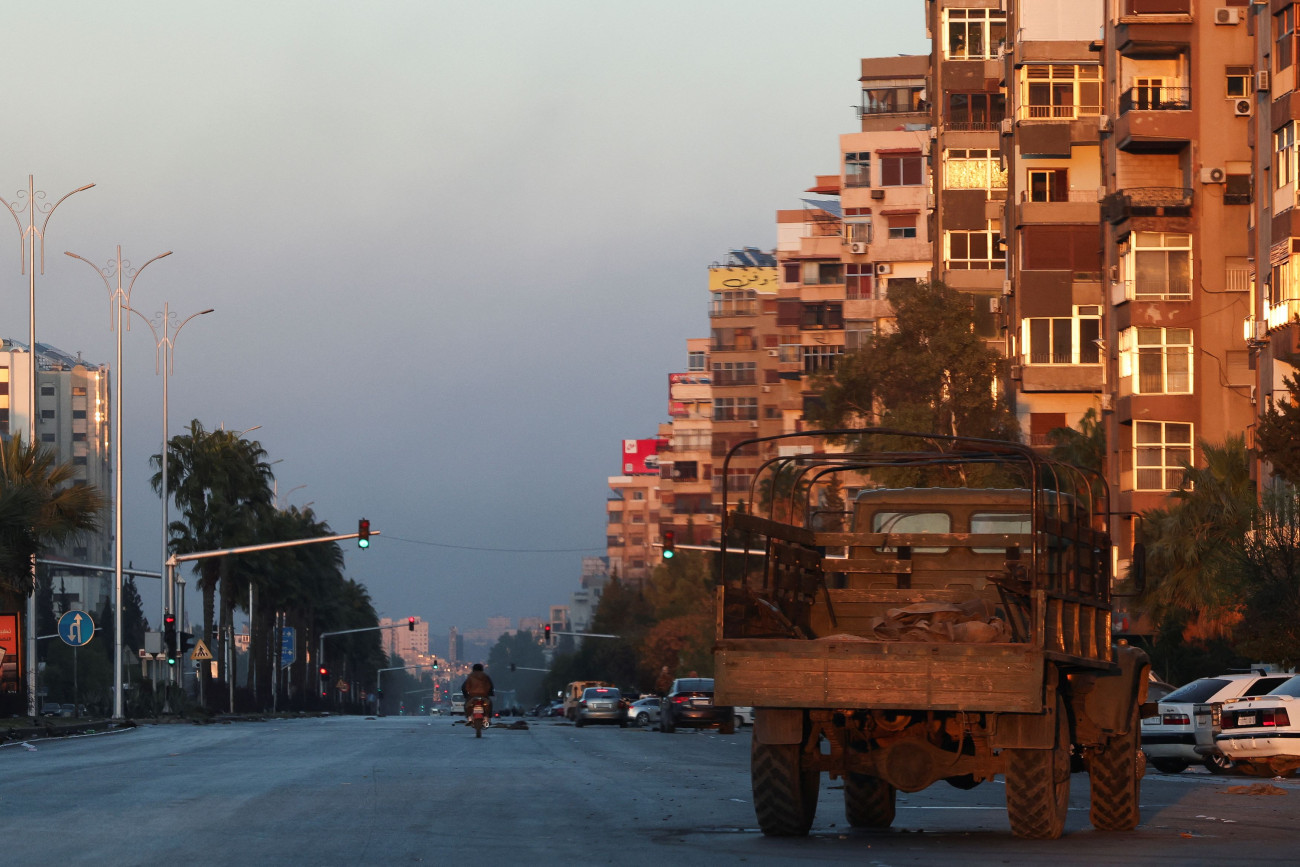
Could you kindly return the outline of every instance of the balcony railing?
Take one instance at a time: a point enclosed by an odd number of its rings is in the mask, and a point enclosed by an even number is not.
[[[949,131],[999,131],[1002,117],[985,120],[955,121],[945,119],[943,123],[944,128]]]
[[[1119,109],[1121,115],[1131,111],[1189,111],[1191,107],[1191,87],[1152,86],[1135,86],[1120,94]]]
[[[1133,187],[1106,196],[1102,203],[1103,219],[1113,223],[1135,216],[1188,216],[1192,205],[1193,190],[1189,188],[1152,187]]]
[[[1056,197],[1042,198],[1031,198],[1031,190],[1022,190],[1020,201],[1024,203],[1038,203],[1045,204],[1065,202],[1096,203],[1098,199],[1097,192],[1093,187],[1088,189],[1069,189],[1065,198]]]

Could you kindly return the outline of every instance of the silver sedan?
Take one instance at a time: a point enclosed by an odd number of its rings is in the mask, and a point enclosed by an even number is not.
[[[658,722],[660,714],[660,699],[656,697],[641,698],[633,703],[628,707],[628,721],[634,725],[644,727]]]

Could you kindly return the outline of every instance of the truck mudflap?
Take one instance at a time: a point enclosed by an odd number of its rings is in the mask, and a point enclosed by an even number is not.
[[[722,639],[715,645],[715,700],[718,704],[775,708],[825,709],[864,708],[1016,713],[1037,714],[1043,711],[1044,652],[1025,644],[915,644],[892,642],[786,639]]]

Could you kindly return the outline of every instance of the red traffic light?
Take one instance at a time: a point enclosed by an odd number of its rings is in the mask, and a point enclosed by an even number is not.
[[[319,673],[322,679],[328,677],[328,672],[326,666],[321,666],[319,669]]]
[[[415,617],[408,617],[408,631],[414,631],[415,627],[416,619]]]

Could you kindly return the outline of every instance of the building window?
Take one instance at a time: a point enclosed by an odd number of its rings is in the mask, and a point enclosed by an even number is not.
[[[40,434],[42,442],[51,443],[56,442],[56,434],[47,432],[45,432]]]
[[[1287,5],[1278,13],[1274,15],[1274,34],[1275,48],[1273,54],[1276,69],[1280,70],[1289,68],[1294,61],[1295,29],[1295,5]]]
[[[757,293],[753,290],[725,290],[712,293],[710,304],[710,316],[747,315],[754,315],[759,312],[758,307]]]
[[[945,34],[945,57],[951,60],[980,60],[996,58],[1006,39],[1006,12],[998,9],[971,9],[949,8],[944,10]]]
[[[51,409],[42,409],[41,412],[41,420],[51,420],[55,419],[55,410]]]
[[[873,239],[873,224],[870,217],[862,218],[858,217],[844,222],[845,240],[850,243],[859,243],[870,244]]]
[[[714,421],[732,421],[757,420],[758,416],[757,397],[738,397],[736,398],[716,398],[714,402]]]
[[[1190,328],[1137,327],[1123,330],[1119,335],[1119,371],[1121,377],[1131,377],[1136,373],[1132,391],[1138,394],[1192,394],[1192,366],[1193,336]]]
[[[921,86],[903,86],[901,87],[869,88],[862,90],[863,100],[861,112],[866,115],[920,112],[925,110],[924,97],[925,88]]]
[[[72,416],[74,420],[78,419],[82,420],[86,419],[86,409],[73,409],[72,412]]]
[[[867,300],[873,298],[873,265],[869,263],[850,263],[845,265],[846,273],[846,300]]]
[[[610,511],[608,514],[608,522],[611,524],[618,524],[622,523],[622,511]]]
[[[54,384],[43,383],[40,387],[40,394],[43,396],[54,396],[56,392]]]
[[[1030,202],[1061,202],[1068,201],[1069,197],[1068,170],[1063,168],[1029,170],[1029,182],[1028,196]]]
[[[888,237],[892,240],[913,239],[917,237],[917,214],[896,214],[888,216]]]
[[[947,111],[943,122],[949,129],[959,131],[982,131],[995,129],[1006,115],[1005,108],[1005,96],[1000,93],[974,92],[976,93],[952,93],[948,95]]]
[[[706,370],[707,353],[702,351],[692,351],[688,353],[688,372],[702,372]]]
[[[1192,460],[1192,427],[1190,423],[1134,421],[1134,434],[1135,490],[1176,490],[1181,482],[1184,467],[1190,465]]]
[[[1274,163],[1275,187],[1280,188],[1289,184],[1295,179],[1296,173],[1295,122],[1291,121],[1274,132]]]
[[[845,187],[871,187],[871,156],[870,152],[855,152],[853,153],[845,153],[844,157]]]
[[[843,283],[843,265],[838,262],[807,262],[803,264],[802,277],[802,284],[807,285],[835,285]]]
[[[1000,223],[994,222],[988,229],[971,231],[949,231],[945,233],[946,251],[946,267],[952,270],[996,270],[1005,268],[1006,255],[1000,234]]]
[[[1226,97],[1231,98],[1237,98],[1250,97],[1252,93],[1252,69],[1248,67],[1226,67]]]
[[[828,373],[834,370],[837,362],[843,353],[845,347],[839,346],[802,346],[803,366],[805,375],[809,375],[821,373]]]
[[[716,386],[751,385],[756,384],[756,362],[713,362],[712,384]]]
[[[804,330],[814,330],[839,329],[843,327],[842,305],[838,302],[803,303],[799,327]]]
[[[1099,66],[1071,64],[1029,65],[1025,70],[1023,98],[1030,119],[1070,119],[1101,114],[1102,96],[1102,85]]]
[[[1042,365],[1091,364],[1100,364],[1100,350],[1097,342],[1100,337],[1101,309],[1099,305],[1076,306],[1072,317],[1027,318],[1021,326],[1026,339],[1025,350],[1029,363]]]
[[[848,320],[845,324],[845,352],[852,352],[868,346],[875,333],[875,320]]]
[[[1131,252],[1134,296],[1137,300],[1166,299],[1191,299],[1191,235],[1183,233],[1135,232]]]
[[[87,434],[84,432],[74,432],[72,435],[72,442],[85,442],[87,439]]]
[[[945,151],[944,166],[944,188],[949,189],[1005,190],[1007,186],[1007,171],[1003,168],[997,151],[989,149],[949,149]]]
[[[923,184],[924,180],[923,163],[923,155],[918,151],[900,154],[893,154],[883,153],[879,154],[881,166],[881,186],[914,186]]]

